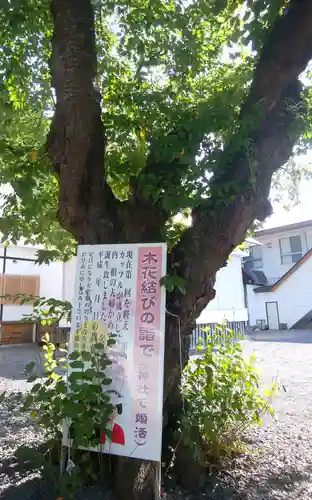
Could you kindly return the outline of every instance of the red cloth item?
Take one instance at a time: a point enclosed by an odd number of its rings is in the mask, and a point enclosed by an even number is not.
[[[113,426],[112,431],[113,436],[112,437],[112,443],[118,444],[124,446],[125,444],[125,439],[124,432],[121,426],[119,426],[116,422]],[[105,444],[106,438],[106,434],[104,431],[101,436],[100,444]]]

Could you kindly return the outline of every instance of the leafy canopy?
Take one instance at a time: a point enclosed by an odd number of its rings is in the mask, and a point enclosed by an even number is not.
[[[96,84],[102,95],[102,109],[107,138],[105,165],[108,181],[116,197],[126,201],[131,192],[132,180],[136,179],[140,189],[148,199],[161,204],[168,214],[168,221],[176,214],[197,206],[203,197],[209,197],[209,179],[220,167],[220,158],[225,144],[238,128],[240,108],[248,90],[257,56],[275,19],[283,13],[286,2],[282,0],[174,0],[121,0],[117,2],[94,0],[98,69]],[[3,195],[3,214],[0,224],[4,239],[15,241],[22,237],[32,242],[41,243],[54,251],[53,256],[70,256],[75,246],[73,238],[60,227],[57,221],[58,183],[47,156],[45,144],[55,103],[49,75],[50,43],[53,29],[48,0],[4,0],[0,12],[1,31],[0,40],[0,183],[7,185]],[[172,238],[172,227],[169,223],[168,237]],[[310,139],[312,133],[308,129],[306,140]],[[179,160],[179,169],[174,168]]]

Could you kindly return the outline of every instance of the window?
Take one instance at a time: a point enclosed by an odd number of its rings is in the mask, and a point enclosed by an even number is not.
[[[287,238],[283,238],[279,240],[280,247],[281,261],[282,264],[292,264],[297,262],[301,259],[302,255],[302,249],[301,238],[298,234],[298,236],[292,236]]]
[[[258,269],[263,267],[262,254],[262,247],[259,245],[254,246],[250,247],[250,254],[252,261],[252,266],[254,269]]]

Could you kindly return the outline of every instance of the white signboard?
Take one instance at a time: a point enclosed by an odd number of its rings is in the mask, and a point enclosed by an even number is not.
[[[99,444],[101,452],[157,461],[161,458],[163,388],[164,343],[165,321],[165,288],[160,286],[160,278],[166,274],[166,244],[121,244],[110,245],[79,246],[78,251],[70,346],[70,350],[88,350],[95,329],[100,341],[105,342],[109,333],[117,335],[117,344],[108,352],[112,361],[110,376],[113,380],[111,389],[116,391],[111,402],[116,406],[111,419],[112,441],[103,433]],[[76,334],[84,330],[84,335]]]

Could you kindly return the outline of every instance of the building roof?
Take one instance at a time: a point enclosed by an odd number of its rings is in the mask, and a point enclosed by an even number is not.
[[[254,238],[248,237],[247,237],[244,242],[247,247],[258,245],[259,246],[263,246],[263,244],[259,241]]]
[[[267,285],[256,288],[254,290],[255,293],[273,292],[274,291],[293,274],[297,271],[297,269],[303,265],[312,255],[312,249],[311,249],[306,253],[304,254],[300,260],[296,263],[275,283],[271,285]]]
[[[249,269],[247,265],[242,268],[243,274],[243,283],[246,284],[252,284],[260,286],[267,286],[267,279],[265,275],[262,271],[251,269]]]
[[[312,227],[312,220],[305,220],[307,221],[302,221],[297,223],[285,225],[268,229],[266,229],[255,231],[255,236],[256,238],[262,236],[271,235],[283,232],[287,232],[308,227]]]

